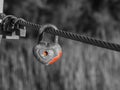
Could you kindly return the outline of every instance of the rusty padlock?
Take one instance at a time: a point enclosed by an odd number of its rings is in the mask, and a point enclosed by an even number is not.
[[[41,34],[39,36],[39,40],[38,44],[33,47],[33,53],[37,60],[46,65],[50,65],[54,63],[59,59],[60,59],[60,58],[62,55],[62,49],[60,45],[58,43],[58,36],[55,36],[55,38],[53,42],[49,43],[45,41],[43,41],[44,33],[45,29],[48,28],[52,28],[56,30],[57,30],[57,27],[53,26],[55,25],[48,24],[46,25],[45,25],[40,28]]]

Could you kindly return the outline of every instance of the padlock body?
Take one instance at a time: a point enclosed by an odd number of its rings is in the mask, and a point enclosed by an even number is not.
[[[33,52],[33,53],[39,62],[40,61],[42,63],[47,65],[55,63],[62,55],[62,50],[61,46],[57,43],[50,43],[44,42],[40,42],[40,43],[35,46],[34,45]]]

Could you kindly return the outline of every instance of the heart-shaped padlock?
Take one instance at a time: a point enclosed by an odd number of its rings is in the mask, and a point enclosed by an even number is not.
[[[48,24],[46,25],[45,25],[40,28],[41,34],[39,36],[39,40],[38,44],[33,47],[33,53],[37,60],[46,65],[49,65],[55,63],[62,55],[62,49],[60,45],[58,43],[58,36],[55,36],[55,38],[54,42],[50,43],[49,43],[45,41],[43,41],[43,38],[45,29],[49,28],[53,28],[53,29],[57,30],[57,29],[54,25]]]

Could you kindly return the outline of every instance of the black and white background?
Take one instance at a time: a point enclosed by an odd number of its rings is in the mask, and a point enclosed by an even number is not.
[[[61,59],[53,65],[49,66],[45,66],[38,62],[34,57],[32,53],[32,49],[34,45],[37,38],[37,33],[29,27],[27,29],[31,31],[27,35],[27,39],[15,40],[2,40],[2,43],[0,45],[0,90],[120,90],[120,52],[116,52],[93,46],[89,45],[83,43],[60,37],[60,43],[63,49],[63,55]],[[114,42],[120,44],[120,0],[4,0],[4,13],[8,15],[14,15],[17,17],[21,17],[29,21],[34,23],[43,24],[50,23],[56,25],[60,29],[81,34],[85,34],[92,37],[108,41]]]

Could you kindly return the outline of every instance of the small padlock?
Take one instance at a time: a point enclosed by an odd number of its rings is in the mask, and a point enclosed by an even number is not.
[[[3,36],[2,37],[6,39],[19,39],[21,37],[25,37],[26,35],[26,27],[22,25],[16,23],[20,20],[26,21],[24,19],[15,17],[11,15],[7,15],[9,16],[4,17],[1,23],[1,30],[0,34],[1,32]]]
[[[37,60],[46,65],[50,65],[54,63],[59,59],[60,59],[60,58],[62,55],[62,49],[60,45],[58,43],[58,36],[55,36],[55,38],[54,42],[50,43],[49,43],[45,41],[43,41],[44,33],[45,29],[49,28],[53,28],[53,29],[57,30],[57,29],[54,25],[48,24],[46,25],[45,25],[40,28],[41,34],[39,36],[39,40],[38,44],[34,46],[33,51],[33,53]]]
[[[17,35],[21,37],[26,37],[27,29],[26,31],[26,26],[18,24],[15,25],[16,33]],[[19,19],[15,22],[17,23],[19,20],[24,21],[25,21],[25,20],[21,18],[17,18]]]

